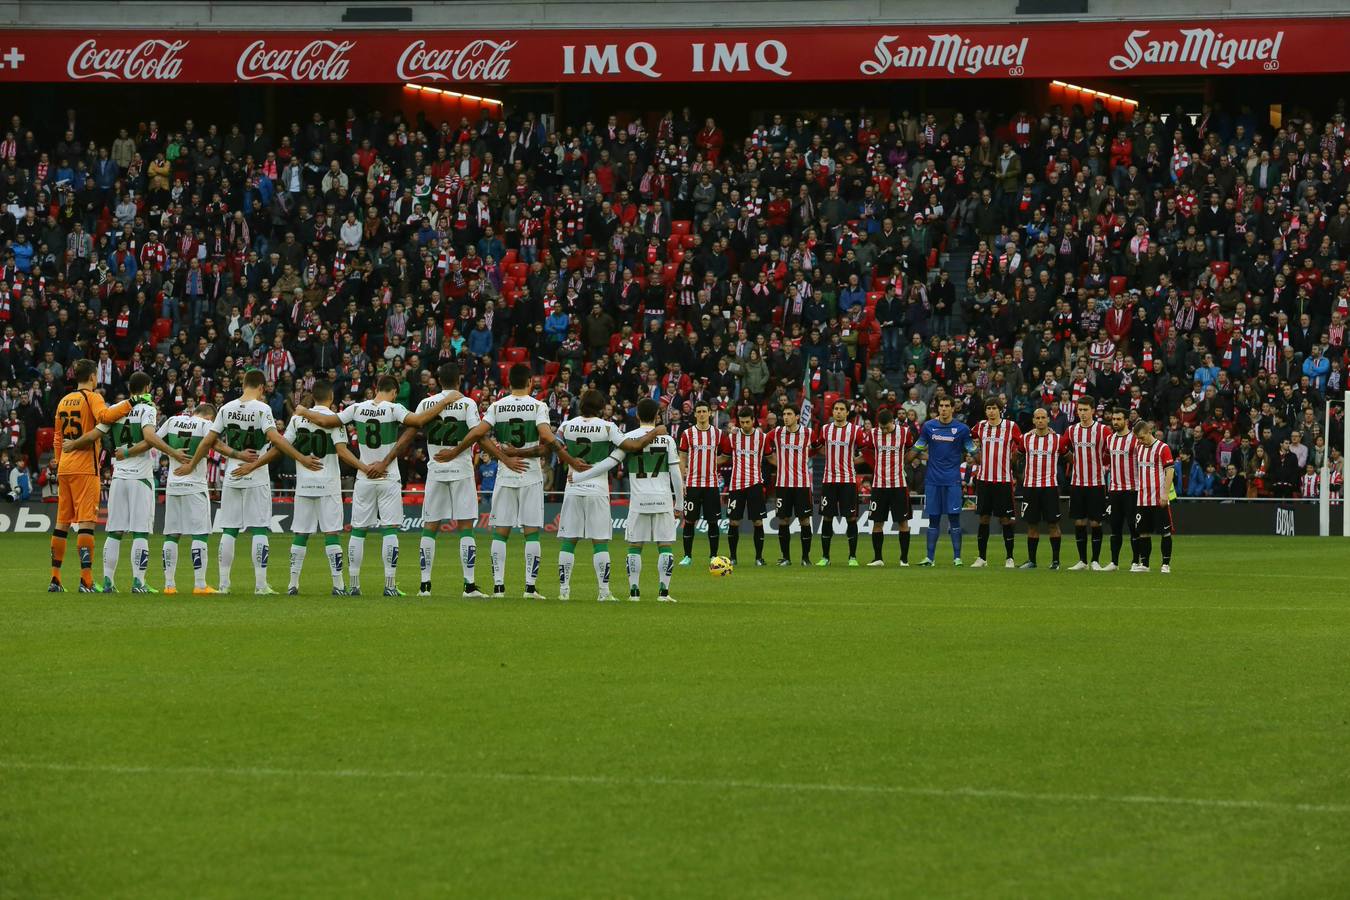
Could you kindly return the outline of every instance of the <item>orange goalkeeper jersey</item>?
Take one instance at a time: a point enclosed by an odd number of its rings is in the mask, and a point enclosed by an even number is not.
[[[63,453],[63,442],[75,440],[98,424],[110,424],[126,416],[132,407],[129,399],[109,407],[101,395],[94,391],[76,390],[64,396],[57,405],[54,426],[54,454],[58,461],[58,475],[76,474],[97,475],[100,445],[96,444],[67,453]]]

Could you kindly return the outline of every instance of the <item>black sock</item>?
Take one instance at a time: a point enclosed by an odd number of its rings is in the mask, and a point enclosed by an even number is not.
[[[790,559],[790,534],[787,523],[779,522],[778,529],[778,536],[781,559]]]
[[[883,554],[884,533],[881,531],[872,531],[872,545],[874,553],[874,559],[881,559]]]
[[[810,524],[806,524],[801,526],[800,538],[802,551],[802,558],[804,561],[809,559],[812,547],[812,532]]]
[[[856,520],[847,522],[847,534],[849,549],[849,558],[852,559],[856,557],[858,538],[858,529]]]
[[[710,558],[719,556],[720,531],[717,524],[710,521],[708,537],[710,552]]]
[[[1061,537],[1053,536],[1049,538],[1052,551],[1052,561],[1056,563],[1060,562]]]
[[[901,562],[907,562],[908,560],[911,536],[911,532],[907,530],[900,532],[899,538],[901,550]]]
[[[1034,564],[1037,560],[1037,552],[1039,541],[1039,537],[1028,537],[1027,542],[1028,560]]]
[[[1005,547],[1006,559],[1013,559],[1015,556],[1015,525],[1011,523],[1002,527],[1002,533]]]
[[[830,558],[830,552],[833,533],[833,518],[825,517],[822,522],[821,538],[822,548],[822,557],[826,559]]]
[[[1131,564],[1138,563],[1140,560],[1140,544],[1138,535],[1132,532],[1131,531],[1130,543],[1132,554]]]
[[[1092,558],[1092,562],[1098,562],[1100,558],[1103,540],[1103,530],[1101,525],[1091,526]]]
[[[1163,535],[1160,540],[1161,556],[1162,564],[1169,565],[1172,553],[1172,536],[1170,535]]]
[[[977,534],[978,556],[981,559],[986,559],[991,528],[990,523],[979,523]]]
[[[758,560],[763,558],[763,552],[765,536],[763,524],[753,525],[753,538],[755,550],[755,558]]]
[[[727,536],[730,556],[734,560],[737,556],[737,551],[739,539],[739,526],[730,524]]]
[[[1123,542],[1123,535],[1119,533],[1113,532],[1110,541],[1111,563],[1118,566],[1120,552]]]
[[[1139,562],[1146,567],[1151,563],[1152,544],[1152,540],[1151,536],[1141,536],[1139,539]]]
[[[1080,561],[1086,563],[1088,560],[1088,536],[1083,526],[1075,525],[1075,541]]]
[[[693,542],[695,531],[695,524],[691,522],[686,522],[684,528],[683,537],[684,557],[692,557]]]

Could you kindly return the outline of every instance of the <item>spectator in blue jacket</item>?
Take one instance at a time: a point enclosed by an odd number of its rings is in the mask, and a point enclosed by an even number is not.
[[[1313,344],[1310,354],[1304,361],[1302,365],[1303,374],[1309,378],[1312,386],[1319,392],[1324,392],[1331,368],[1330,361],[1322,354],[1322,347],[1318,344]]]
[[[470,353],[475,356],[480,357],[487,356],[495,358],[494,351],[495,351],[492,331],[488,329],[485,317],[479,317],[476,321],[476,326],[469,334],[467,340],[467,346]]]
[[[556,306],[544,322],[544,331],[547,344],[555,349],[561,345],[567,334],[570,323],[570,317],[560,306]]]
[[[838,301],[839,313],[841,317],[847,317],[853,308],[866,305],[866,293],[863,289],[856,274],[851,274],[844,288],[840,291]]]

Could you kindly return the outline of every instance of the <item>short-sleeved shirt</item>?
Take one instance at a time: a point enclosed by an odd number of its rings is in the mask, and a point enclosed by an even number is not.
[[[323,470],[315,472],[303,466],[296,466],[296,495],[307,497],[337,496],[341,491],[341,475],[336,450],[338,442],[347,442],[343,428],[326,428],[314,424],[300,416],[293,416],[289,422],[284,436],[299,452],[323,461]],[[333,414],[329,408],[316,405],[314,412]]]
[[[673,485],[670,473],[673,468],[679,468],[679,452],[676,441],[667,434],[656,438],[642,450],[629,454],[618,448],[612,454],[616,459],[625,460],[630,496],[629,513],[674,513]],[[650,431],[652,426],[643,426],[621,436],[623,441],[641,439]]]
[[[63,443],[77,439],[100,424],[108,425],[130,412],[131,405],[129,401],[123,401],[110,407],[96,391],[77,390],[68,394],[58,402],[54,422],[54,454],[58,459],[58,476],[84,474],[97,476],[100,447],[96,444],[68,453],[63,453]]]
[[[362,462],[369,465],[383,461],[398,439],[400,427],[410,412],[400,404],[389,401],[368,400],[359,402],[343,410],[338,417],[343,424],[352,426],[359,446],[359,456]],[[397,460],[393,460],[387,469],[383,479],[399,482],[401,478]],[[372,480],[363,473],[358,473],[357,482]]]
[[[479,424],[480,419],[476,403],[467,397],[461,399],[447,406],[439,415],[425,426],[424,433],[427,441],[428,465],[428,480],[441,481],[457,481],[474,477],[473,454],[466,451],[449,462],[437,462],[434,457],[443,449],[452,449],[460,443],[470,430]],[[421,413],[433,407],[444,398],[447,392],[442,392],[424,399],[418,406],[417,412]]]
[[[614,449],[624,442],[624,434],[613,422],[597,417],[577,417],[564,422],[557,433],[559,438],[565,442],[569,453],[578,459],[593,465],[610,457]],[[607,477],[597,477],[581,482],[568,481],[565,490],[567,494],[593,496],[609,496],[609,481]]]
[[[107,427],[114,453],[113,478],[141,480],[150,479],[153,475],[153,460],[149,451],[122,459],[117,459],[115,453],[118,448],[127,449],[140,443],[145,432],[156,430],[158,416],[156,408],[149,404],[137,404],[127,416]]]
[[[937,486],[960,486],[962,482],[962,464],[966,453],[973,452],[975,448],[969,427],[963,423],[955,420],[946,424],[937,419],[929,419],[921,428],[919,437],[914,446],[916,450],[927,450],[928,458],[925,484]]]
[[[192,456],[211,429],[212,422],[197,416],[177,415],[167,418],[157,429],[158,436],[172,448]],[[177,466],[171,463],[166,484],[166,495],[179,496],[205,492],[208,487],[205,465],[197,465],[189,476],[181,477],[173,473]]]
[[[489,425],[498,443],[518,449],[529,449],[539,445],[539,425],[549,426],[548,405],[530,396],[509,395],[491,403],[482,420]],[[525,472],[517,473],[504,466],[499,466],[495,483],[506,488],[542,483],[543,475],[539,459],[526,459],[527,464]]]
[[[226,403],[221,407],[211,428],[230,449],[237,451],[253,450],[262,455],[268,442],[267,434],[276,427],[270,406],[261,400],[245,400],[241,398]],[[243,465],[243,460],[226,459],[225,484],[235,487],[255,487],[268,485],[270,481],[268,466],[262,466],[240,478],[232,478],[234,470]]]

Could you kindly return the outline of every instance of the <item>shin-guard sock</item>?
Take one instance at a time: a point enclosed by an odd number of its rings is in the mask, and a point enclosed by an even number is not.
[[[562,541],[558,557],[558,576],[561,591],[565,593],[570,592],[570,581],[574,565],[576,541]]]
[[[51,538],[51,559],[52,579],[59,582],[68,540],[68,530],[58,528],[53,531]]]
[[[1016,533],[1014,524],[1010,523],[1002,527],[1002,535],[1007,559],[1014,559],[1015,555],[1015,539]]]
[[[1169,533],[1160,537],[1160,543],[1161,561],[1163,565],[1170,565],[1172,553],[1172,537]]]
[[[1060,560],[1061,552],[1061,544],[1062,538],[1057,536],[1053,536],[1049,538],[1052,554],[1052,562],[1057,564]]]
[[[719,555],[720,529],[717,521],[708,522],[708,539],[710,554],[710,559]]]
[[[685,557],[692,557],[693,542],[696,530],[696,524],[693,520],[688,520],[684,523],[683,534],[683,545]]]
[[[540,568],[542,555],[540,537],[536,532],[525,536],[524,558],[525,574],[525,585],[527,589],[534,590]]]
[[[324,536],[324,547],[333,587],[341,590],[345,589],[343,567],[344,560],[339,537],[334,534]]]
[[[255,587],[258,591],[267,589],[267,571],[270,552],[269,539],[265,529],[255,528],[252,532],[252,546],[255,577]]]
[[[470,533],[461,535],[459,547],[459,554],[463,581],[466,587],[475,584],[476,576],[476,545],[474,536]]]
[[[1074,534],[1076,547],[1080,561],[1085,563],[1089,561],[1088,552],[1088,532],[1084,526],[1075,525],[1075,530]]]
[[[494,587],[502,587],[505,582],[505,569],[507,553],[507,537],[500,535],[496,535],[492,538],[490,550],[490,558]]]
[[[901,551],[901,561],[907,563],[909,558],[910,545],[911,539],[911,533],[908,529],[900,532],[899,536],[899,540]]]
[[[594,546],[593,559],[593,565],[600,593],[603,594],[608,593],[611,574],[611,558],[606,544],[598,544]]]
[[[208,547],[207,534],[193,536],[190,552],[194,577],[194,588],[206,588],[206,571],[208,563]]]
[[[1111,563],[1115,565],[1119,565],[1119,558],[1121,549],[1123,542],[1123,534],[1112,532],[1110,539],[1110,545]]]
[[[777,531],[781,559],[790,559],[790,532],[785,524],[780,523],[778,533]]]
[[[1152,536],[1142,536],[1138,539],[1139,549],[1139,563],[1148,568],[1151,562],[1152,546]]]
[[[1039,542],[1039,537],[1028,537],[1027,542],[1028,560],[1033,564],[1037,562],[1037,554]]]
[[[642,568],[642,562],[641,549],[637,547],[629,547],[626,558],[626,567],[631,595],[640,591],[640,579]]]
[[[223,532],[220,540],[218,566],[219,589],[223,592],[229,592],[231,583],[231,575],[238,529],[234,528],[226,528]]]
[[[138,532],[133,534],[132,548],[132,560],[133,580],[144,585],[149,564],[150,558],[148,533]]]
[[[763,524],[753,525],[753,539],[755,551],[755,559],[759,560],[763,558],[763,554],[765,535]]]
[[[120,560],[121,534],[107,533],[105,539],[102,554],[102,572],[104,580],[115,580],[117,570]]]
[[[729,556],[733,559],[737,559],[739,539],[739,523],[734,523],[729,525],[728,534],[727,532]]]
[[[858,533],[857,521],[849,521],[847,524],[847,531],[846,531],[849,549],[849,559],[855,558],[857,553]]]
[[[658,558],[658,583],[660,595],[668,595],[675,566],[674,554],[669,546],[660,547]]]
[[[307,551],[307,535],[297,534],[293,536],[289,557],[289,578],[288,587],[298,589],[304,561]]]
[[[397,570],[400,550],[399,539],[397,529],[390,528],[384,531],[382,539],[382,558],[386,589],[396,588]]]
[[[949,519],[949,536],[953,550],[953,556],[954,560],[961,558],[962,543],[963,537],[963,530],[960,524],[959,516],[951,516]]]
[[[348,544],[347,562],[348,574],[348,584],[352,590],[360,590],[360,577],[364,554],[364,547],[366,532],[364,528],[352,528]]]
[[[875,529],[871,534],[874,559],[881,559],[883,554],[884,536],[884,532]]]
[[[81,583],[87,587],[93,587],[92,565],[95,543],[94,532],[92,528],[81,528],[77,535],[77,549],[81,570]]]
[[[813,535],[811,527],[809,523],[800,526],[800,541],[802,553],[802,561],[806,561],[810,558],[812,547],[812,539]]]
[[[423,527],[419,541],[419,581],[423,584],[430,583],[436,549],[435,537],[437,529],[433,527]]]
[[[938,542],[941,518],[940,516],[930,516],[928,520],[928,527],[926,533],[926,547],[927,553],[926,557],[929,561],[935,559],[936,551],[936,547]]]
[[[162,547],[162,560],[165,588],[176,588],[176,568],[178,560],[178,535],[166,535]]]
[[[990,523],[982,523],[978,524],[977,537],[977,550],[979,559],[987,559],[988,544],[991,530]]]
[[[830,517],[822,517],[821,533],[822,558],[828,560],[831,554],[831,548],[833,533],[833,519]]]
[[[1091,550],[1092,562],[1099,562],[1103,543],[1103,530],[1101,525],[1095,525],[1091,527],[1090,535],[1091,539]]]

